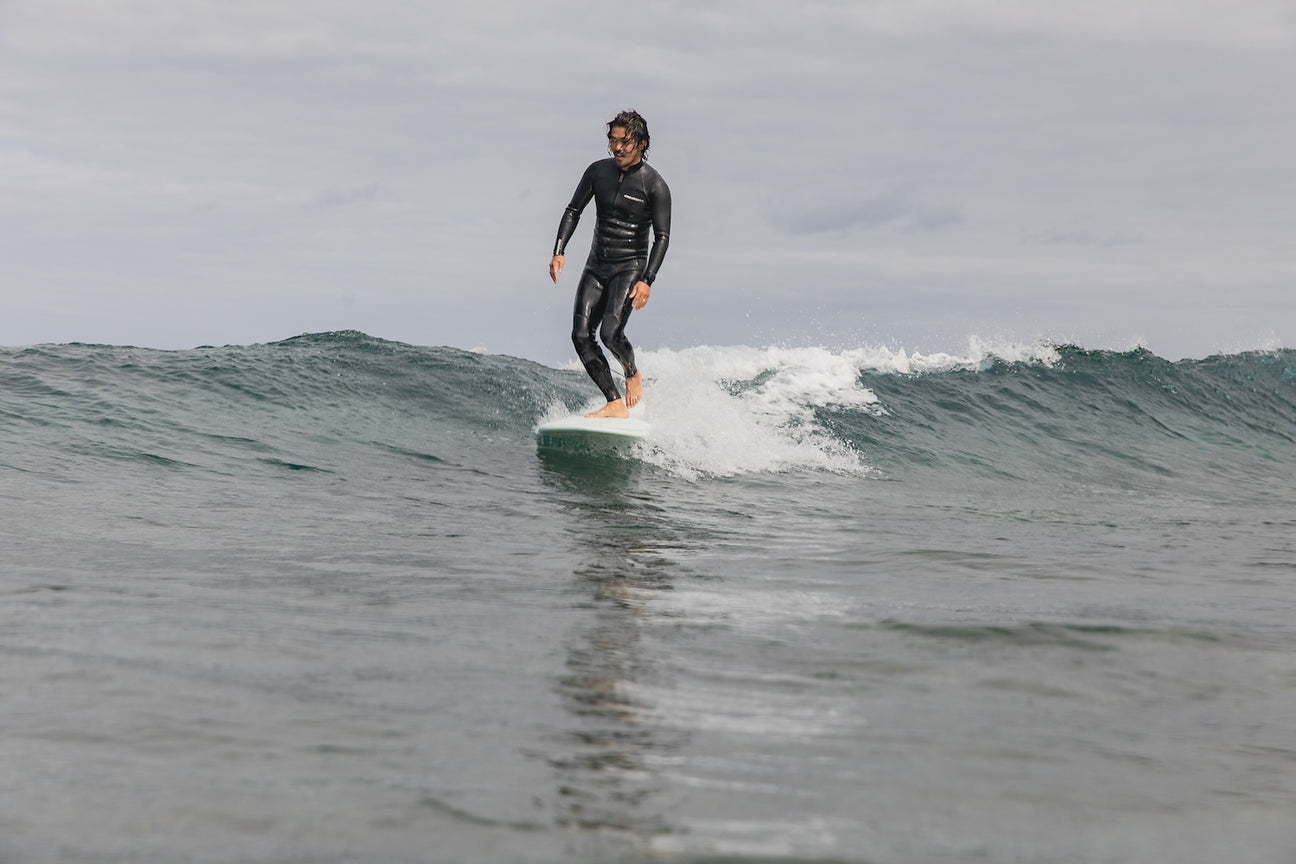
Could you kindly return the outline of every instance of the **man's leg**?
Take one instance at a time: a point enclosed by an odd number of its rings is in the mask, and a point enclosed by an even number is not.
[[[621,395],[615,383],[608,363],[594,336],[595,332],[604,316],[608,295],[602,282],[587,269],[582,274],[576,293],[573,315],[572,340],[577,353],[587,373],[599,388],[609,403],[621,400]]]
[[[616,273],[608,282],[605,307],[600,328],[600,339],[622,366],[626,379],[626,405],[631,408],[639,402],[642,395],[642,378],[636,367],[633,346],[626,337],[624,331],[632,309],[631,290],[640,277],[639,267]]]

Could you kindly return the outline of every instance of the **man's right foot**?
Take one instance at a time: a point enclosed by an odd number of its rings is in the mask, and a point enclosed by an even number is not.
[[[591,418],[608,418],[625,419],[629,417],[629,412],[624,400],[618,399],[607,403],[604,407],[589,413],[585,416]]]

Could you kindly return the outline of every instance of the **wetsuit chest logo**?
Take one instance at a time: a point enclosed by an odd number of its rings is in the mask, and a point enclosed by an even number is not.
[[[644,203],[646,199],[636,197],[625,193],[624,197],[630,200],[634,201],[638,203]]]

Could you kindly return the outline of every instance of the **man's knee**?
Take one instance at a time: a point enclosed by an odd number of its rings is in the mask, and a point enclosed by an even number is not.
[[[602,323],[599,332],[600,339],[604,345],[615,350],[628,345],[628,341],[624,334],[624,322],[605,319]]]
[[[572,342],[578,354],[583,355],[589,351],[596,349],[594,337],[590,331],[582,328],[578,328],[573,330],[571,337]]]

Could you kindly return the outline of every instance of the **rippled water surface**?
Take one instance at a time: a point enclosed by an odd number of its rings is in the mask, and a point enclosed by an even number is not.
[[[355,334],[323,334],[270,345],[167,353],[91,345],[0,351],[0,690],[6,703],[0,745],[0,862],[836,861],[841,862],[1283,862],[1296,860],[1296,364],[1290,351],[1169,364],[1143,352],[1114,355],[1040,346],[964,358],[738,348],[646,353],[651,446],[619,459],[536,451],[532,429],[545,417],[580,408],[591,389],[580,375],[503,358],[388,343]]]

